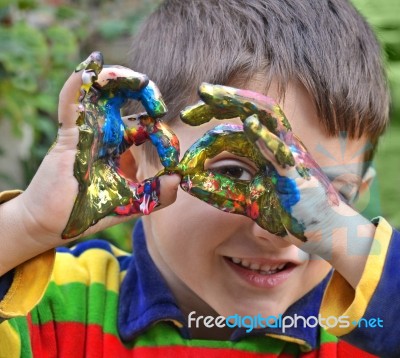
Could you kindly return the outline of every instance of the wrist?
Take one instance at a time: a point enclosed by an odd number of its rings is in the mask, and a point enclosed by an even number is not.
[[[42,230],[33,224],[33,220],[31,220],[30,215],[24,206],[24,194],[15,190],[13,194],[2,194],[0,198],[2,203],[0,206],[0,228],[1,232],[0,249],[0,276],[24,262],[37,255],[57,246],[57,240],[45,236],[43,241]]]
[[[338,231],[333,235],[332,256],[329,262],[350,284],[354,289],[358,285],[365,267],[367,260],[369,256],[374,239],[376,229],[375,225],[360,215],[359,214],[346,220],[347,226]]]
[[[308,230],[304,233],[307,238],[307,242],[301,244],[295,243],[303,250],[310,254],[317,255],[327,261],[354,287],[356,287],[360,279],[370,252],[374,238],[376,227],[372,223],[346,204],[342,202],[337,206],[333,207],[324,215],[319,215],[321,220],[313,220],[313,225],[308,225]]]

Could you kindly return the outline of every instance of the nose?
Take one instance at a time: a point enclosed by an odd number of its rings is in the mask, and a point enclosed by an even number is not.
[[[283,237],[275,235],[260,227],[257,223],[253,222],[252,225],[252,233],[255,238],[260,242],[260,241],[265,244],[268,245],[272,245],[274,248],[279,249],[285,248],[291,246],[292,244],[284,239]]]

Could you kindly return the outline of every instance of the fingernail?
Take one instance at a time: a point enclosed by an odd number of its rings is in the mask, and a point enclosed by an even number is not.
[[[188,106],[180,112],[180,117],[183,122],[192,126],[197,126],[209,122],[212,118],[208,112],[209,106],[204,103],[203,101],[199,101],[199,102],[193,105]]]
[[[262,130],[262,126],[259,120],[257,115],[254,114],[253,116],[247,117],[245,121],[244,122],[244,130],[248,138],[253,142],[260,138]]]
[[[104,59],[103,61],[103,56],[101,52],[95,51],[96,52],[92,52],[86,60],[82,62],[75,68],[75,72],[78,72],[82,70],[89,70],[94,71],[97,76],[101,71],[103,67]]]

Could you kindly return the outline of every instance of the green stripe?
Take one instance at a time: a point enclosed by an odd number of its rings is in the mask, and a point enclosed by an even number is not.
[[[32,357],[32,353],[30,345],[30,339],[27,321],[26,317],[19,317],[11,319],[10,318],[9,322],[12,327],[18,334],[20,338],[21,346],[21,357],[26,358],[30,358]]]
[[[94,324],[102,326],[105,333],[109,333],[118,336],[116,324],[118,308],[118,294],[112,291],[108,291],[102,283],[94,283],[88,286],[82,283],[75,282],[63,285],[57,285],[52,281],[48,287],[45,295],[38,306],[32,311],[32,323],[42,325],[50,321],[63,322],[75,322],[83,324]]]
[[[321,326],[320,333],[320,345],[322,345],[326,343],[336,343],[338,342],[338,338],[335,336],[329,333],[324,329]]]
[[[298,345],[293,343],[283,341],[269,337],[258,337],[252,336],[241,340],[237,342],[227,341],[206,340],[192,339],[190,340],[182,338],[177,328],[169,323],[159,323],[140,335],[134,343],[136,347],[175,346],[183,346],[211,348],[228,348],[250,352],[258,352],[276,354],[285,353],[295,355],[299,354],[300,350]]]

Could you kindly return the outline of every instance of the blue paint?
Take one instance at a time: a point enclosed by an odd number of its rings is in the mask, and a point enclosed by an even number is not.
[[[100,157],[107,155],[111,151],[119,147],[123,140],[125,127],[120,114],[120,109],[125,102],[125,98],[119,95],[112,98],[108,99],[104,109],[105,111],[105,122],[102,129],[103,131],[103,146],[100,151]]]
[[[138,91],[134,91],[129,89],[125,89],[121,91],[123,96],[126,98],[132,99],[140,101],[149,115],[155,118],[159,117],[163,115],[168,111],[158,92],[154,84],[150,81],[147,86]]]
[[[159,133],[153,133],[149,135],[149,136],[152,143],[156,148],[159,157],[161,162],[164,167],[169,168],[176,165],[179,161],[179,151],[177,151],[175,147],[171,146],[168,140],[163,141]]]
[[[275,172],[275,183],[276,191],[280,199],[281,204],[285,211],[289,213],[292,213],[292,208],[295,204],[299,202],[300,198],[300,192],[296,184],[295,180],[282,176]]]
[[[151,115],[157,111],[157,101],[154,100],[155,92],[153,88],[148,86],[140,91],[135,91],[128,89],[122,89],[115,93],[114,96],[106,99],[106,105],[104,106],[105,118],[105,122],[102,129],[103,131],[103,147],[100,151],[100,156],[102,157],[107,155],[111,152],[118,148],[123,141],[124,137],[125,124],[123,123],[120,112],[121,107],[126,103],[127,99],[132,99],[141,101],[147,111]]]

